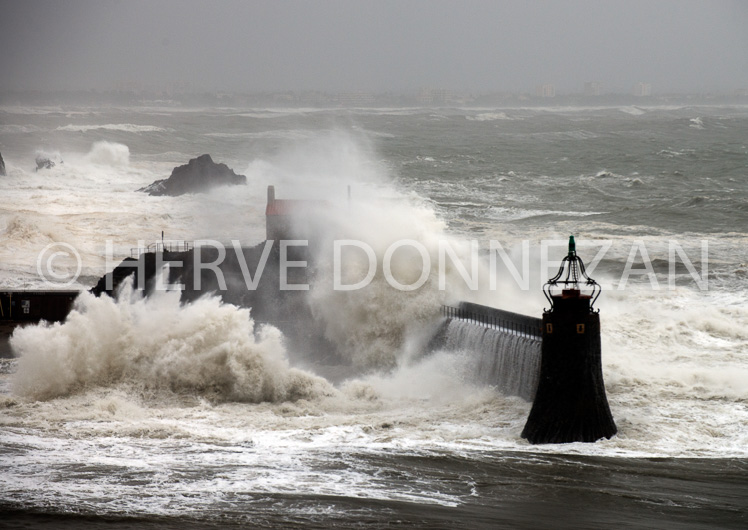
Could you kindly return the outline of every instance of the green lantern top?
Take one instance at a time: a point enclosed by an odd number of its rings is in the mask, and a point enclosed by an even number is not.
[[[574,290],[578,293],[580,289],[580,283],[582,283],[587,287],[592,289],[591,299],[590,312],[594,311],[593,306],[601,292],[601,287],[591,278],[587,275],[583,261],[576,253],[576,246],[574,236],[569,236],[568,254],[562,261],[557,274],[553,278],[549,279],[543,287],[544,294],[551,304],[551,309],[544,312],[548,313],[553,311],[554,302],[551,293],[551,289],[560,287],[565,291],[569,291]]]

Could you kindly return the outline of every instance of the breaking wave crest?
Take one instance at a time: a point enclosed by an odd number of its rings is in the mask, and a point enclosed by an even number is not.
[[[86,156],[86,160],[91,163],[95,164],[113,166],[125,166],[129,165],[130,151],[128,146],[120,143],[104,141],[94,142],[90,151]]]
[[[134,290],[130,278],[114,299],[104,296],[98,298],[86,292],[81,293],[66,321],[52,325],[45,323],[16,330],[11,339],[12,346],[20,360],[13,382],[13,391],[22,397],[43,400],[74,394],[95,387],[123,385],[148,394],[168,393],[198,395],[217,402],[274,402],[314,398],[335,393],[333,387],[323,379],[288,365],[281,332],[277,328],[265,325],[256,330],[248,310],[222,303],[218,298],[207,296],[187,305],[180,304],[180,291],[158,291],[148,298]]]

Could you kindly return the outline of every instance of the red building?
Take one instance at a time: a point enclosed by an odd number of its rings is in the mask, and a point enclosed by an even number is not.
[[[322,212],[331,208],[331,203],[323,200],[300,200],[276,199],[274,186],[269,185],[267,191],[266,222],[266,240],[291,240],[296,239],[307,240],[311,237],[310,231],[314,217],[319,217]]]

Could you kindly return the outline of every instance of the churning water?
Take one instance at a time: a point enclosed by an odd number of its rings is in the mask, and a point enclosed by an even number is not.
[[[456,527],[623,526],[744,527],[748,483],[748,109],[729,107],[486,109],[269,110],[142,108],[0,108],[0,144],[9,174],[0,179],[0,288],[44,288],[37,266],[41,251],[66,242],[80,254],[81,273],[75,285],[88,288],[143,241],[212,239],[253,245],[263,241],[266,185],[274,184],[279,198],[324,198],[344,204],[347,184],[352,184],[352,212],[325,220],[333,235],[367,242],[380,261],[394,240],[419,241],[433,266],[420,288],[405,292],[392,287],[379,269],[367,289],[334,291],[325,273],[312,285],[306,303],[348,366],[341,376],[324,379],[314,362],[289,349],[279,329],[254,323],[251,309],[234,307],[211,295],[184,306],[175,292],[161,292],[147,299],[125,287],[114,300],[81,294],[67,323],[22,328],[11,339],[17,357],[0,363],[0,507],[19,523],[54,526],[65,515],[79,524],[319,526],[410,524]],[[439,306],[465,299],[535,316],[543,312],[542,282],[553,274],[571,233],[593,276],[606,287],[600,299],[604,377],[618,435],[596,443],[533,447],[520,438],[535,383],[540,348],[532,340],[452,321],[448,348],[423,356],[420,348],[438,323]],[[178,197],[151,197],[136,191],[204,152],[247,176],[249,185]],[[482,249],[478,289],[472,291],[456,266],[446,267],[444,289],[439,282],[439,242],[472,240]],[[500,241],[526,285],[505,270],[492,290],[486,276],[489,240]],[[391,272],[404,285],[419,280],[424,256],[399,250]],[[60,160],[53,169],[33,171],[38,151]],[[351,261],[349,284],[366,275],[366,263]],[[54,263],[61,274],[74,272],[78,263],[61,259]],[[333,265],[325,248],[318,267],[327,273]],[[115,254],[108,260],[106,241],[110,239]],[[670,273],[671,250],[679,263]]]

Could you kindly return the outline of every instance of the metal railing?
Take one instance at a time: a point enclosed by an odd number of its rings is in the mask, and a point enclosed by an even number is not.
[[[185,252],[194,249],[194,243],[186,241],[167,241],[163,242],[159,242],[153,243],[144,248],[130,248],[130,256],[137,259],[142,254],[165,252]]]
[[[542,340],[541,320],[509,312],[496,310],[495,314],[491,314],[484,312],[475,311],[461,307],[441,306],[441,314],[447,318],[462,320],[472,324],[498,330],[507,333],[536,340]]]

